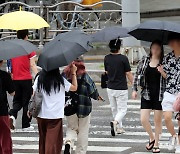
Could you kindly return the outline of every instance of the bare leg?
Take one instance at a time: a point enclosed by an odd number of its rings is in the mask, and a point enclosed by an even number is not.
[[[179,127],[178,134],[179,146],[180,144],[180,121],[178,119],[178,125]]]
[[[172,136],[176,136],[176,133],[174,129],[174,125],[172,121],[172,119],[173,113],[170,111],[166,111],[163,113],[164,117],[166,126],[169,132]]]
[[[150,139],[150,143],[151,142],[155,139],[154,136],[151,126],[150,121],[149,123],[150,114],[152,110],[150,109],[141,109],[141,123],[144,128],[149,135]]]
[[[153,146],[158,147],[159,145],[159,135],[161,134],[162,130],[162,111],[160,110],[155,110],[154,112],[154,116],[155,130],[155,145]]]

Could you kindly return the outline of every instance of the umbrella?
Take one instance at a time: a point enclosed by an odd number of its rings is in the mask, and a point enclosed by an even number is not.
[[[27,55],[31,53],[32,51],[36,51],[37,49],[38,48],[31,43],[27,41],[18,39],[15,39],[13,40],[0,41],[0,59],[2,60],[6,60],[20,56]]]
[[[92,38],[88,35],[84,35],[78,32],[79,33],[75,32],[70,33],[70,32],[66,34],[65,33],[58,36],[53,40],[45,45],[44,49],[43,49],[42,53],[39,58],[38,62],[38,66],[39,66],[45,70],[48,71],[61,67],[67,65],[77,58],[78,57],[86,52],[91,49],[91,45],[90,47],[89,42],[91,39]],[[73,33],[76,34],[77,35],[72,35]],[[80,39],[82,40],[77,40]],[[71,35],[71,39],[70,37]]]
[[[159,40],[163,42],[164,45],[168,44],[168,36],[171,32],[180,33],[180,24],[173,22],[164,21],[150,20],[136,26],[132,29],[130,30],[129,34],[133,36],[137,39],[139,40],[151,42],[155,40]]]
[[[62,33],[58,35],[54,38],[54,41],[64,40],[65,41],[71,42],[75,42],[79,44],[85,48],[87,48],[87,50],[91,49],[90,41],[91,43],[92,41],[92,36],[85,33],[79,30],[74,30],[69,32],[63,33]],[[87,46],[87,42],[89,45],[90,46]]]
[[[9,13],[8,13],[1,16],[0,19],[0,29],[6,29],[15,30],[32,29],[39,29],[45,27],[49,27],[49,25],[43,18],[36,14],[32,12],[24,11],[17,11]]]
[[[131,36],[127,33],[130,31],[126,28],[125,28],[118,26],[114,26],[112,27],[108,27],[101,30],[94,34],[92,34],[93,40],[93,42],[107,42],[114,39],[127,37]]]

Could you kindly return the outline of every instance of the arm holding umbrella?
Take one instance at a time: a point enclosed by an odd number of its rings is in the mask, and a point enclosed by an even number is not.
[[[35,62],[35,57],[32,57],[30,60],[30,65],[32,70],[35,76],[38,72],[37,66]]]
[[[77,68],[73,63],[71,67],[72,80],[72,84],[70,88],[70,91],[76,91],[78,86],[77,83],[77,78],[76,74]]]

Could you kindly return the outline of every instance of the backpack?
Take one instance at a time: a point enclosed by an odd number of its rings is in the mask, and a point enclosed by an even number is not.
[[[37,118],[37,116],[38,116],[41,109],[43,97],[43,94],[42,93],[39,89],[35,91],[33,96],[31,97],[29,105],[29,112],[31,113],[32,117]]]
[[[70,116],[77,113],[78,109],[79,95],[80,94],[78,94],[81,88],[80,87],[82,86],[78,86],[78,88],[76,92],[66,92],[65,101],[64,115],[66,116]],[[85,74],[84,76],[83,74],[80,80],[79,79],[78,85],[81,85],[84,79]]]

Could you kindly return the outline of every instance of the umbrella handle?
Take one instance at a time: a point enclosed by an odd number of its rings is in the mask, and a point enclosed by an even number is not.
[[[93,46],[88,40],[87,45],[90,46],[92,49],[93,47]]]
[[[22,6],[19,6],[19,11],[22,11]]]

